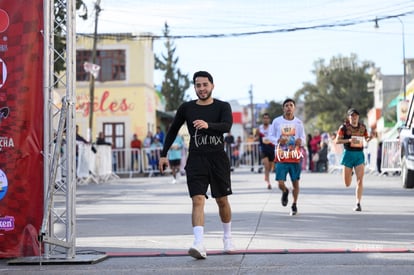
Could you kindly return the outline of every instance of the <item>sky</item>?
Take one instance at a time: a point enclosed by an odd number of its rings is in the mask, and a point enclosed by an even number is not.
[[[194,72],[200,70],[207,70],[213,75],[215,84],[213,96],[223,100],[237,100],[241,104],[249,104],[252,97],[254,103],[263,103],[271,101],[281,102],[288,97],[293,97],[296,91],[302,87],[304,82],[315,83],[314,62],[323,58],[327,65],[331,57],[357,55],[359,62],[371,61],[386,75],[403,75],[403,56],[414,59],[414,0],[408,0],[254,0],[206,0],[202,1],[178,0],[101,0],[97,28],[99,33],[118,33],[131,32],[135,34],[146,33],[162,36],[165,22],[169,25],[176,49],[176,55],[179,59],[177,67],[191,79]],[[77,33],[93,33],[95,20],[94,1],[84,0],[88,7],[88,21],[77,19],[76,28]],[[154,43],[154,53],[158,55],[165,54],[164,40],[158,38]],[[163,74],[158,71],[154,71],[154,85],[161,85]],[[191,86],[187,93],[191,98],[195,98],[194,90]],[[376,17],[379,27],[375,28]]]

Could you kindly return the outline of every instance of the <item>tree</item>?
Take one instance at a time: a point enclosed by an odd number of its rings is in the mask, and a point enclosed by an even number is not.
[[[189,78],[187,74],[183,74],[180,69],[177,68],[177,65],[179,58],[174,56],[175,54],[176,48],[173,42],[169,36],[170,31],[167,22],[165,25],[163,32],[164,37],[166,40],[164,44],[167,51],[167,55],[162,54],[161,59],[155,54],[155,69],[159,70],[164,71],[164,79],[162,83],[161,89],[161,93],[164,97],[166,101],[166,111],[173,111],[177,109],[185,100],[184,99],[185,92],[190,86],[190,82]]]
[[[269,115],[271,119],[272,120],[277,117],[283,114],[283,107],[281,102],[276,102],[272,100],[273,101],[270,101],[267,108],[266,107],[266,111]]]
[[[325,65],[325,61],[321,59],[315,62],[315,66],[316,84],[308,83],[304,83],[302,88],[295,93],[295,100],[300,100],[304,102],[305,114],[304,120],[307,130],[310,131],[314,128],[328,132],[336,131],[340,123],[346,119],[346,111],[351,107],[355,108],[360,111],[362,121],[366,116],[367,112],[373,105],[373,97],[372,93],[368,92],[367,83],[371,80],[368,71],[374,64],[367,61],[360,63],[354,53],[349,57],[332,57],[328,65]]]

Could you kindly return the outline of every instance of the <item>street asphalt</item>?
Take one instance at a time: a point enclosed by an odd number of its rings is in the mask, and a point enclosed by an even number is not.
[[[188,195],[184,177],[180,177],[178,184],[171,184],[171,175],[127,179],[119,179],[104,183],[77,185],[76,255],[75,259],[46,259],[39,257],[0,260],[0,274],[291,274],[414,274],[414,190],[402,188],[400,176],[380,176],[376,174],[366,174],[362,208],[362,212],[354,212],[355,200],[355,177],[350,188],[345,188],[340,173],[302,173],[297,216],[290,216],[291,194],[287,208],[280,205],[281,194],[273,178],[273,190],[267,190],[262,174],[249,172],[250,170],[238,168],[232,174],[233,193],[230,197],[233,215],[232,224],[232,235],[237,250],[228,255],[222,252],[222,227],[214,200],[210,198],[206,202],[205,243],[208,255],[206,260],[196,260],[187,255],[187,251],[193,240],[191,221],[191,201]]]

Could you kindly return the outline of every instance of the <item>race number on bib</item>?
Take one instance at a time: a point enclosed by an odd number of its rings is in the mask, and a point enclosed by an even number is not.
[[[350,146],[353,148],[361,148],[363,147],[363,143],[364,137],[360,136],[352,136],[351,138],[351,142]]]

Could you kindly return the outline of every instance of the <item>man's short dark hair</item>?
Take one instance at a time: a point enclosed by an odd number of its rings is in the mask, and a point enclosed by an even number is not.
[[[284,100],[282,106],[284,107],[286,103],[291,102],[295,105],[296,105],[295,101],[293,99],[289,98],[288,98]]]
[[[213,83],[213,78],[211,74],[206,71],[197,71],[199,72],[195,72],[193,76],[193,82],[195,85],[195,81],[197,77],[207,77],[209,81],[213,84],[214,82]]]

